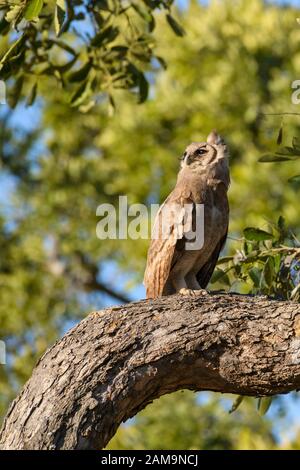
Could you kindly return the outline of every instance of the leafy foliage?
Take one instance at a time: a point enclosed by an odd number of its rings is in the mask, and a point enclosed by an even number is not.
[[[274,155],[266,155],[262,156],[259,160],[261,162],[274,162],[289,161],[293,161],[296,159],[300,158],[300,140],[294,136],[293,140],[292,145],[293,146],[289,147],[288,146],[280,148],[276,151]]]
[[[299,301],[300,297],[300,243],[292,232],[287,229],[284,219],[280,217],[277,224],[270,225],[270,232],[250,227],[245,229],[241,249],[237,250],[234,255],[223,258],[218,261],[218,267],[214,274],[212,284],[216,282],[233,290],[238,286],[238,289],[247,292],[260,295],[266,295],[281,299],[286,299]]]
[[[272,449],[276,447],[276,440],[271,430],[271,422],[267,419],[262,420],[255,410],[253,402],[246,398],[241,408],[231,415],[226,410],[230,404],[231,399],[223,400],[214,395],[205,400],[201,394],[197,395],[191,392],[185,391],[162,397],[159,401],[156,401],[145,410],[138,414],[134,423],[129,423],[119,429],[116,435],[108,445],[107,449],[196,449],[207,450]]]
[[[153,69],[152,62],[156,58],[153,32],[155,28],[154,12],[159,9],[166,13],[166,19],[176,34],[183,35],[183,29],[171,15],[172,0],[147,0],[136,2],[117,0],[86,1],[52,0],[45,2],[38,0],[18,0],[0,5],[2,12],[0,23],[0,32],[6,44],[0,62],[0,77],[5,80],[11,79],[20,96],[22,87],[21,82],[25,77],[29,85],[36,91],[36,83],[45,76],[51,77],[70,94],[70,101],[73,106],[88,105],[92,106],[103,93],[108,94],[112,103],[114,90],[119,89],[130,90],[137,94],[140,103],[146,100],[148,95],[148,82],[144,73]],[[10,103],[14,108],[18,99]],[[35,102],[32,96],[28,104]]]

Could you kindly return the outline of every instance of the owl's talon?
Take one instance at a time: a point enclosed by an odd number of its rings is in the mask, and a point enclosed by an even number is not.
[[[179,290],[179,294],[181,295],[190,296],[202,295],[206,295],[209,293],[204,289],[197,289],[197,290],[186,288],[182,288]]]
[[[195,294],[195,290],[190,289],[186,288],[182,288],[179,290],[179,294],[181,295],[188,296],[194,296]]]
[[[202,295],[204,296],[209,294],[207,290],[203,289],[200,289],[196,291],[198,295]]]

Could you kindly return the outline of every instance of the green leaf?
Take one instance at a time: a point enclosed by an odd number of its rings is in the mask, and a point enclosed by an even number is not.
[[[185,35],[185,31],[181,25],[169,14],[167,14],[166,17],[168,23],[176,35],[182,37]]]
[[[256,241],[260,241],[269,240],[273,238],[274,237],[273,234],[270,233],[260,229],[252,227],[248,227],[244,229],[243,234],[244,232],[244,236],[247,240]]]
[[[220,269],[216,268],[214,271],[210,281],[212,284],[220,281],[223,283],[228,284],[228,277],[226,272]]]
[[[143,73],[141,72],[139,76],[138,84],[139,86],[139,98],[138,103],[141,104],[146,101],[147,97],[148,97],[149,87],[148,81],[146,79]]]
[[[277,145],[281,145],[282,144],[283,134],[283,128],[282,123],[278,133],[277,140]]]
[[[80,105],[79,107],[79,111],[82,113],[86,113],[88,112],[95,106],[96,102],[95,100],[90,100],[88,103]]]
[[[273,397],[260,397],[258,400],[257,405],[257,409],[260,415],[262,416],[266,414],[270,407],[273,399]]]
[[[44,75],[42,74],[49,75],[53,70],[52,64],[51,66],[48,61],[44,61],[39,63],[34,66],[34,73],[37,75]]]
[[[265,282],[268,287],[271,287],[275,276],[275,265],[274,260],[272,256],[269,256],[265,264],[263,272]]]
[[[162,68],[166,70],[167,68],[167,64],[165,60],[160,56],[156,56],[156,58],[162,67]]]
[[[275,162],[279,162],[292,161],[293,159],[287,156],[278,155],[266,154],[259,158],[258,162],[264,162],[262,163],[268,162],[266,163]]]
[[[16,5],[10,8],[10,10],[6,13],[5,18],[6,21],[10,23],[15,28],[22,19],[23,18],[24,6],[23,4],[19,5]]]
[[[288,179],[288,182],[293,184],[298,183],[296,184],[300,184],[300,175],[296,175]]]
[[[2,36],[6,35],[9,31],[10,27],[10,23],[3,17],[0,21],[0,32],[1,36]]]
[[[151,19],[148,23],[148,28],[149,32],[153,32],[155,28],[156,23],[155,20],[154,16],[151,13],[150,16],[151,14]]]
[[[91,45],[95,47],[99,47],[100,45],[105,44],[109,42],[111,42],[117,37],[119,33],[119,29],[117,27],[109,26],[95,35],[91,42]]]
[[[81,83],[80,85],[74,93],[71,98],[70,102],[73,107],[78,106],[82,104],[90,93],[91,87],[90,81],[88,79]]]
[[[125,57],[128,51],[128,47],[123,45],[119,45],[117,46],[113,46],[111,49],[112,52],[117,52],[119,56],[120,57]]]
[[[10,92],[8,95],[8,99],[7,100],[10,107],[14,109],[18,102],[20,97],[24,81],[24,76],[22,75],[16,79],[15,83]]]
[[[294,300],[299,292],[300,292],[300,282],[292,291],[290,296],[291,300]]]
[[[30,21],[38,17],[42,9],[43,5],[43,0],[30,0],[25,9],[25,11],[24,16],[26,20]]]
[[[246,397],[239,395],[235,400],[232,405],[231,409],[229,410],[229,414],[230,414],[237,410],[240,405],[244,399]]]
[[[53,44],[61,48],[66,51],[72,55],[77,57],[78,55],[76,51],[68,44],[58,39],[50,39],[49,38],[48,43],[52,45]]]
[[[292,144],[294,148],[296,148],[300,149],[300,138],[299,138],[295,136],[294,136],[292,140]]]
[[[278,219],[277,225],[280,230],[281,231],[285,231],[286,227],[285,219],[284,217],[280,215]],[[299,177],[300,179],[300,174]]]
[[[90,61],[86,62],[81,68],[76,71],[75,71],[68,76],[69,83],[70,82],[78,82],[86,79],[87,76],[92,66],[92,62]]]
[[[36,81],[32,87],[27,99],[26,104],[27,107],[31,106],[35,101],[37,93],[37,87],[38,85]]]
[[[258,287],[260,286],[260,282],[262,273],[260,269],[256,267],[254,267],[249,270],[248,274],[254,285],[254,287]]]
[[[226,264],[231,261],[233,261],[233,256],[225,256],[227,257],[222,257],[222,258],[218,260],[217,265]]]
[[[1,65],[3,65],[6,61],[10,60],[14,57],[17,57],[23,48],[24,45],[26,41],[27,37],[24,33],[21,37],[16,40],[2,58],[0,64],[0,71],[1,69]]]
[[[261,253],[257,250],[254,250],[252,251],[247,255],[245,260],[244,260],[247,264],[249,263],[253,263],[253,262],[258,260],[259,258],[259,253]]]
[[[74,64],[77,60],[77,57],[73,57],[70,61],[62,65],[56,65],[52,64],[55,69],[55,70],[59,71],[60,74],[62,74],[68,71],[72,68]]]
[[[141,17],[147,22],[150,23],[152,19],[152,16],[150,12],[145,8],[138,3],[134,2],[131,3],[133,4],[131,4],[134,9],[139,15]]]
[[[293,146],[291,147],[287,146],[283,147],[283,148],[276,152],[277,153],[280,155],[284,155],[299,156],[299,152],[297,148]]]
[[[109,103],[108,106],[108,113],[109,117],[110,117],[114,116],[116,108],[115,102],[112,95],[110,93],[108,96]]]
[[[0,77],[5,80],[12,76],[16,76],[22,67],[24,63],[25,53],[25,46],[18,54],[9,58],[10,59],[4,62],[6,63],[0,63]]]
[[[67,17],[67,12],[66,7],[65,0],[56,0],[56,5],[55,9],[54,22],[56,35],[59,36],[64,32],[64,29],[65,21]]]
[[[93,15],[99,27],[102,27],[103,23],[105,22],[105,20],[101,14],[97,10],[93,9],[92,12]]]

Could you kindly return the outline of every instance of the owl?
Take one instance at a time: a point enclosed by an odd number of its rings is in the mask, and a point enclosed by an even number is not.
[[[216,131],[212,131],[207,138],[207,142],[195,142],[188,145],[181,159],[181,166],[175,187],[159,209],[156,216],[147,258],[147,263],[144,278],[147,299],[178,293],[189,295],[193,295],[205,289],[212,275],[220,253],[226,241],[229,219],[229,207],[227,193],[230,182],[227,146]]]

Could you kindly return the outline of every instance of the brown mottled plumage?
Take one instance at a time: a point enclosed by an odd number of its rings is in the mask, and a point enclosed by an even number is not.
[[[178,175],[176,186],[160,208],[156,217],[154,228],[159,235],[152,239],[148,253],[147,263],[144,280],[148,299],[177,292],[186,293],[198,290],[205,289],[211,277],[221,250],[226,240],[229,220],[229,210],[227,192],[230,183],[227,148],[223,141],[214,130],[207,138],[207,142],[193,143],[187,147],[182,158],[181,168]],[[196,228],[196,204],[204,204],[204,243],[201,249],[195,250],[188,250],[186,245],[188,233]],[[169,230],[169,237],[162,237],[162,230],[157,228],[161,225]],[[170,209],[175,205],[176,209],[175,213],[171,211],[166,213],[166,209]],[[187,211],[188,206],[192,211]]]

